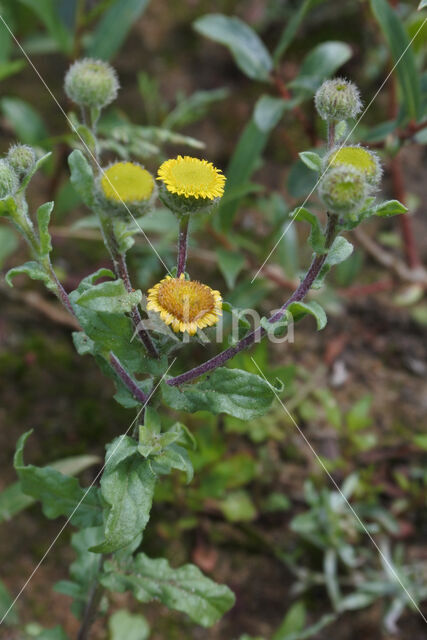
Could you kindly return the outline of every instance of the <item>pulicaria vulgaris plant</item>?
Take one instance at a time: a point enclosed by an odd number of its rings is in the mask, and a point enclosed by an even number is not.
[[[40,501],[47,518],[67,517],[76,530],[71,541],[78,557],[70,569],[70,580],[60,582],[55,589],[73,597],[72,612],[83,621],[79,638],[85,638],[98,609],[105,611],[109,593],[129,591],[142,603],[155,599],[187,615],[196,623],[209,627],[234,605],[234,595],[227,586],[216,584],[192,564],[173,569],[166,559],[148,557],[143,550],[142,535],[149,521],[155,487],[165,475],[179,469],[191,482],[193,471],[188,451],[194,444],[194,438],[185,425],[178,422],[166,429],[162,420],[162,406],[189,413],[202,410],[248,420],[267,412],[278,391],[261,376],[225,366],[234,355],[309,313],[324,327],[326,315],[318,303],[305,300],[310,289],[320,287],[329,269],[349,257],[353,247],[343,235],[371,216],[386,216],[401,213],[406,209],[396,201],[377,203],[375,194],[382,176],[379,158],[366,148],[341,143],[346,121],[359,113],[361,106],[358,89],[345,79],[326,80],[315,96],[316,109],[327,125],[328,139],[323,157],[313,152],[301,152],[302,161],[318,175],[318,190],[325,227],[316,213],[298,206],[292,219],[310,224],[311,263],[293,294],[255,329],[245,329],[232,344],[190,370],[182,371],[188,341],[210,335],[226,313],[234,311],[219,292],[197,278],[197,272],[186,260],[191,221],[200,216],[213,216],[226,187],[226,177],[209,160],[180,155],[162,163],[155,176],[139,164],[121,160],[102,166],[97,125],[102,109],[116,98],[119,85],[115,71],[107,63],[86,59],[74,63],[65,76],[65,92],[80,109],[76,145],[69,157],[71,181],[86,206],[96,215],[112,265],[86,276],[75,290],[67,294],[55,273],[51,260],[52,245],[48,227],[55,203],[45,202],[33,216],[26,198],[27,186],[50,154],[37,159],[32,147],[16,144],[0,162],[0,214],[7,218],[27,241],[32,260],[7,272],[8,285],[18,273],[43,282],[82,327],[72,336],[79,355],[94,357],[103,374],[113,379],[117,388],[116,401],[136,413],[129,429],[106,446],[105,462],[93,486],[84,489],[74,477],[64,475],[52,467],[36,467],[25,462],[24,448],[31,432],[26,433],[18,440],[14,462],[23,492]],[[157,198],[176,216],[179,240],[176,265],[145,293],[133,288],[125,260],[139,230],[138,219],[151,212],[154,217]],[[171,375],[172,365],[181,368],[179,375]]]

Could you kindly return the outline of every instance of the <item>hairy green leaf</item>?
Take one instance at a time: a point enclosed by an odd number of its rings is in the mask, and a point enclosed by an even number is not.
[[[326,326],[327,322],[327,317],[325,312],[323,308],[315,301],[304,302],[300,301],[301,302],[294,302],[289,305],[288,310],[292,315],[296,321],[308,314],[312,315],[315,319],[317,324],[317,329],[320,330]]]
[[[75,190],[81,197],[83,201],[89,208],[93,207],[95,203],[94,188],[94,177],[92,168],[81,151],[76,149],[68,156],[68,163],[70,168],[71,174],[70,180]]]
[[[23,454],[25,443],[32,431],[28,431],[21,436],[17,443],[14,461],[14,465],[20,480],[22,491],[27,495],[32,497],[41,502],[44,515],[51,519],[62,515],[70,518],[71,523],[78,527],[92,526],[100,524],[102,520],[102,514],[98,497],[98,491],[94,486],[83,490],[77,479],[63,474],[51,467],[37,467],[33,465],[24,465]]]
[[[130,312],[132,308],[141,302],[142,298],[142,292],[138,290],[131,292],[127,292],[123,280],[119,280],[110,281],[95,285],[83,292],[75,301],[79,305],[87,308],[93,311],[116,314]]]
[[[406,213],[408,210],[406,206],[401,203],[397,200],[391,200],[384,202],[374,208],[375,215],[382,217],[390,217],[392,216]]]
[[[316,253],[321,254],[326,253],[325,244],[325,238],[321,224],[317,216],[306,209],[302,207],[298,207],[291,215],[295,220],[302,220],[308,222],[311,227],[310,235],[308,240],[310,245]]]
[[[36,261],[30,261],[20,266],[16,267],[9,270],[6,275],[5,279],[8,285],[12,287],[13,285],[12,280],[16,275],[24,274],[30,277],[31,279],[43,281],[48,288],[54,288],[51,280],[49,276],[43,268]]]
[[[264,44],[254,30],[237,17],[230,17],[220,14],[207,14],[194,22],[194,27],[197,32],[209,38],[226,46],[233,56],[238,67],[250,78],[262,81],[268,81],[273,67],[273,63],[270,55]]]
[[[310,169],[317,172],[320,172],[322,168],[322,159],[318,154],[314,152],[307,151],[299,153],[299,156],[303,163]]]
[[[334,241],[329,251],[324,264],[318,276],[313,284],[312,288],[317,289],[323,286],[324,278],[332,267],[345,261],[353,252],[353,245],[342,236],[338,236]]]
[[[105,564],[106,575],[101,578],[102,584],[111,591],[122,592],[130,590],[139,602],[149,602],[153,600],[159,600],[168,607],[185,613],[195,622],[205,627],[213,625],[233,606],[235,599],[229,588],[224,585],[219,585],[204,576],[197,567],[188,564],[176,569],[172,568],[165,559],[150,559],[144,553],[139,553],[126,565],[122,567],[117,566],[111,562]]]
[[[52,212],[54,207],[54,202],[47,202],[39,207],[37,211],[37,217],[40,242],[41,256],[45,257],[49,255],[52,250],[52,246],[51,239],[48,229]]]
[[[104,510],[105,524],[105,541],[90,549],[98,553],[110,553],[128,545],[144,530],[149,519],[156,479],[148,460],[144,460],[138,453],[136,441],[127,436],[119,436],[107,448],[105,469],[101,481],[101,493],[105,506]]]
[[[166,404],[174,409],[187,411],[192,413],[203,410],[209,411],[216,414],[224,413],[246,420],[263,414],[269,409],[274,398],[274,394],[269,384],[259,376],[237,369],[219,368],[200,382],[175,388],[163,383],[162,388],[162,395]]]

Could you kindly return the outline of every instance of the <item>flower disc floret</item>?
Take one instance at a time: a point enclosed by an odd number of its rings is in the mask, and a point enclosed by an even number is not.
[[[343,165],[330,169],[323,178],[319,186],[319,194],[321,198],[330,211],[340,214],[348,214],[357,213],[361,208],[366,200],[369,190],[363,173],[347,165]]]
[[[4,159],[0,159],[0,199],[6,198],[14,193],[18,189],[19,183],[18,177],[13,169],[8,162]]]
[[[329,155],[325,159],[325,166],[335,167],[345,165],[350,166],[364,174],[366,179],[371,186],[377,186],[381,178],[382,172],[381,162],[376,154],[360,146],[345,146],[337,149],[333,149]]]
[[[162,181],[169,192],[187,198],[200,198],[212,200],[219,198],[223,195],[226,178],[219,169],[215,168],[213,164],[207,161],[187,156],[179,156],[175,159],[170,159],[166,161],[159,167],[157,179]]]
[[[66,74],[64,84],[65,92],[70,99],[81,106],[100,109],[111,103],[116,97],[118,92],[119,84],[115,70],[107,63],[101,60],[86,58],[75,62],[69,69]]]
[[[135,203],[149,200],[152,197],[155,186],[154,180],[151,174],[139,164],[128,162],[120,162],[111,165],[103,173],[101,180],[101,186],[103,194],[107,200],[117,203]]]
[[[355,118],[362,108],[362,104],[359,91],[356,85],[342,78],[337,78],[325,81],[319,88],[315,95],[315,106],[321,118],[325,120],[334,121],[345,120],[349,118]]]
[[[167,276],[152,288],[148,292],[147,310],[159,312],[161,318],[164,323],[171,326],[174,332],[186,332],[193,336],[199,329],[215,325],[218,321],[222,313],[222,299],[219,292],[200,282],[185,279],[184,274],[177,278]]]

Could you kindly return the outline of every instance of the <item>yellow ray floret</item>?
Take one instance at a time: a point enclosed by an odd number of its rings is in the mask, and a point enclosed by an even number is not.
[[[129,162],[120,162],[112,165],[106,169],[101,180],[102,191],[107,199],[112,201],[130,203],[147,200],[151,197],[154,187],[154,181],[152,175],[140,165]]]
[[[221,197],[224,192],[225,176],[210,162],[187,156],[179,156],[175,159],[171,159],[166,161],[159,167],[157,179],[162,181],[169,192],[186,197],[203,198],[213,199]]]
[[[184,273],[178,278],[166,277],[148,291],[147,309],[158,312],[163,322],[171,326],[174,332],[187,332],[192,336],[200,329],[217,324],[222,312],[222,299],[219,292],[197,281],[185,280]]]

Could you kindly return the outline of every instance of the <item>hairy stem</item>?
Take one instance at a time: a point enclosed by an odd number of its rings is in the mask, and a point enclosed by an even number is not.
[[[99,217],[104,241],[112,259],[114,270],[117,276],[122,279],[128,292],[132,292],[133,290],[127,267],[125,255],[119,251],[118,245],[113,225],[111,219],[99,211]],[[149,355],[154,358],[158,358],[159,354],[148,332],[145,328],[141,315],[137,306],[134,306],[131,312],[132,321],[139,338],[145,347]]]
[[[86,640],[90,637],[89,635],[90,629],[95,620],[103,594],[103,588],[98,579],[98,575],[102,569],[104,559],[101,555],[97,575],[90,590],[81,626],[77,636],[77,640]]]
[[[266,335],[267,331],[263,327],[259,327],[248,334],[235,345],[229,348],[198,366],[180,375],[170,379],[166,382],[171,386],[178,386],[184,383],[189,382],[202,375],[224,364],[242,350],[249,347]],[[278,322],[285,314],[288,307],[294,302],[300,301],[304,298],[319,274],[324,263],[327,257],[327,253],[323,254],[316,254],[306,275],[292,295],[272,317],[267,321],[271,324]],[[330,248],[336,236],[336,229],[338,220],[336,215],[329,215],[326,233],[326,248]]]
[[[181,217],[179,227],[178,255],[177,264],[177,277],[181,277],[181,274],[185,272],[187,256],[188,240],[188,234],[190,217],[189,215],[185,215]]]
[[[137,401],[144,405],[148,402],[149,396],[144,393],[138,386],[135,380],[131,376],[125,369],[122,365],[117,357],[110,351],[110,363],[115,372]]]

